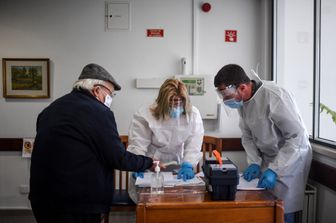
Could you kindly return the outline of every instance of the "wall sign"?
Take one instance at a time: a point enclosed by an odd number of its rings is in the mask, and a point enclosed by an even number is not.
[[[23,140],[22,153],[22,157],[26,158],[30,158],[31,156],[34,144],[34,138],[24,138]]]
[[[147,37],[164,37],[164,29],[147,29]]]
[[[225,42],[237,42],[237,30],[225,30]]]

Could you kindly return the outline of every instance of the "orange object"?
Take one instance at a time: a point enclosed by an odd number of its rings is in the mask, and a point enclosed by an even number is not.
[[[221,155],[216,149],[215,151],[214,149],[213,154],[217,160],[221,167],[222,163],[222,160]]]

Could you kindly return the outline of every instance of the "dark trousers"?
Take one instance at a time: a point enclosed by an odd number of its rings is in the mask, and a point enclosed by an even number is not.
[[[100,223],[101,221],[101,214],[87,214],[69,213],[57,212],[53,210],[48,210],[44,208],[36,208],[32,208],[37,223]]]

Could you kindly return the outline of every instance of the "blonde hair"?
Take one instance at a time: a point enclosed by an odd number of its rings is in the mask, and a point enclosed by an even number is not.
[[[168,119],[170,110],[170,99],[175,96],[179,96],[182,98],[184,110],[183,114],[186,115],[186,114],[191,112],[191,108],[190,99],[189,100],[187,89],[183,82],[180,81],[176,79],[167,79],[161,86],[157,97],[155,103],[151,106],[151,111],[153,115],[157,120],[161,119],[166,120],[164,119]]]

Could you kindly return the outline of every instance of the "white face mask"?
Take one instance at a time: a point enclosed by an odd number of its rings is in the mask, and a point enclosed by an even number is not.
[[[105,98],[104,105],[110,108],[110,107],[112,103],[112,97],[110,95],[106,95]]]

